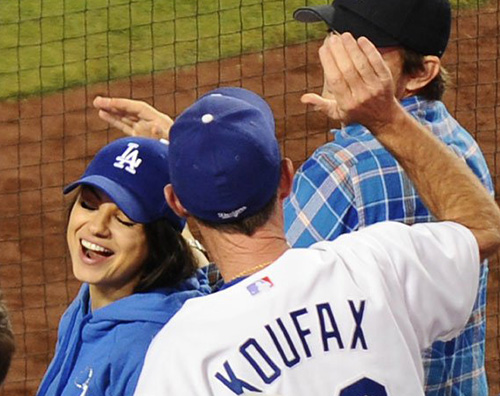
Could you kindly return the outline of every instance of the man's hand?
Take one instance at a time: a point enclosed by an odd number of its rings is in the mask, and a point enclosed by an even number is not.
[[[99,117],[127,135],[168,139],[170,128],[174,121],[168,116],[160,112],[147,103],[142,101],[117,98],[110,98],[97,96],[93,102],[94,107],[99,110]]]
[[[339,35],[333,34],[327,37],[319,50],[319,54],[324,73],[325,82],[323,96],[312,94],[305,94],[301,99],[303,103],[314,105],[316,109],[323,112],[333,119],[341,122],[346,125],[354,123],[359,123],[370,129],[392,122],[393,110],[399,105],[394,95],[394,84],[390,70],[374,45],[368,39],[361,37],[356,41],[350,33]]]

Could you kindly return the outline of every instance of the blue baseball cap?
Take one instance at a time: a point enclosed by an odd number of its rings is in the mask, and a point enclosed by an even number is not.
[[[139,223],[149,223],[166,217],[174,228],[181,231],[185,224],[185,220],[177,216],[166,203],[164,195],[164,188],[170,181],[168,164],[169,148],[167,144],[154,139],[139,137],[127,137],[113,141],[98,152],[90,163],[80,179],[64,187],[64,195],[81,185],[87,185],[97,188],[107,194],[126,215],[132,220]]]
[[[232,87],[216,89],[204,95],[177,117],[170,131],[170,148],[169,163],[172,186],[182,205],[194,216],[203,220],[222,224],[236,221],[254,215],[266,205],[276,193],[279,184],[281,171],[281,155],[275,133],[275,126],[273,114],[268,104],[258,95],[245,89]]]

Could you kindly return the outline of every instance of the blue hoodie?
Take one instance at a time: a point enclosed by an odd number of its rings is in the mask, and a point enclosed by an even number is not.
[[[175,288],[158,289],[150,292],[133,294],[92,312],[90,307],[89,285],[84,284],[75,300],[71,304],[62,317],[59,325],[58,340],[54,357],[43,379],[38,392],[37,396],[90,396],[133,395],[148,347],[152,339],[180,308],[187,299],[204,295],[210,292],[206,276],[200,270],[197,277],[188,279]]]

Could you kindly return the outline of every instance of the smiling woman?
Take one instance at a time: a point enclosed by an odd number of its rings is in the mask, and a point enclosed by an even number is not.
[[[197,270],[197,262],[181,233],[186,222],[174,214],[165,202],[163,189],[169,183],[168,162],[168,146],[157,140],[139,137],[131,137],[117,140],[103,148],[94,158],[81,178],[67,186],[63,192],[76,194],[68,219],[67,238],[74,276],[83,283],[80,291],[61,319],[55,355],[39,388],[38,396],[133,394],[147,348],[155,335],[181,307],[187,299],[207,294],[210,290],[204,272]]]
[[[90,292],[92,296],[91,306],[93,310],[100,308],[118,299],[132,294],[141,276],[142,268],[148,253],[147,242],[144,224],[133,222],[125,214],[104,192],[88,186],[83,185],[71,212],[67,230],[67,238],[74,274],[77,279],[90,285]]]

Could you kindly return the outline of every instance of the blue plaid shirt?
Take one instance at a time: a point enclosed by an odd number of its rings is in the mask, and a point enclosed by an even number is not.
[[[432,216],[418,196],[411,182],[391,154],[383,148],[368,130],[360,125],[352,125],[340,130],[334,130],[335,140],[322,146],[303,164],[294,177],[293,190],[284,207],[287,238],[293,247],[306,247],[320,240],[332,240],[341,234],[357,230],[374,223],[386,220],[400,221],[409,224],[432,221]],[[423,353],[427,396],[483,396],[488,394],[485,367],[485,339],[486,325],[485,310],[488,267],[486,261],[481,268],[479,292],[472,315],[465,329],[457,338],[447,342],[436,342]],[[416,96],[402,100],[402,106],[422,124],[428,126],[436,136],[449,146],[457,155],[463,159],[493,195],[492,181],[484,158],[477,144],[468,132],[464,130],[439,101],[427,101]]]

